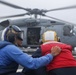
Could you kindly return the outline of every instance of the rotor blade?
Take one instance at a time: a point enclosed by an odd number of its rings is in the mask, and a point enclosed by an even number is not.
[[[46,10],[46,12],[55,11],[61,10],[72,9],[76,8],[76,5],[71,5],[73,6],[70,6],[59,8],[48,10]]]
[[[61,22],[66,23],[72,25],[76,25],[76,24],[74,24],[70,22],[66,21],[56,18],[45,15],[43,15],[49,18],[51,18]]]
[[[22,14],[14,15],[7,16],[4,16],[0,17],[0,19],[8,18],[17,17],[23,16],[28,14],[26,13]]]
[[[28,11],[32,10],[28,8],[25,8],[12,4],[2,0],[0,0],[0,4],[1,3],[8,6],[18,9],[22,9]]]

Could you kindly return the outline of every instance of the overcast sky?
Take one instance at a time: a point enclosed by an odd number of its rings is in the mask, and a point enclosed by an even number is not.
[[[16,5],[26,8],[31,8],[31,9],[35,8],[42,9],[48,9],[46,10],[57,8],[69,6],[74,5],[76,5],[76,0],[3,0],[9,2]],[[57,18],[63,20],[76,24],[76,8],[74,9],[64,10],[54,11],[46,13],[46,15]],[[0,4],[0,16],[5,16],[18,14],[22,13],[26,13],[26,11],[20,9],[16,9],[8,6],[6,6],[2,4]],[[26,16],[25,17],[26,19]]]

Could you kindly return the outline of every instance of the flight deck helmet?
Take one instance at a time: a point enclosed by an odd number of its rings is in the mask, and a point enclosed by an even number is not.
[[[43,42],[54,41],[59,41],[57,34],[55,31],[47,30],[49,31],[44,32],[42,36],[42,42],[45,43]]]
[[[3,41],[8,41],[14,43],[15,39],[16,38],[22,41],[23,41],[23,32],[19,27],[15,25],[12,25],[7,27],[3,30],[2,35],[2,37],[1,37]]]

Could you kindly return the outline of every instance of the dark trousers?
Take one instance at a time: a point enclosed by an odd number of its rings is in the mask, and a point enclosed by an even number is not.
[[[12,73],[7,75],[26,75],[20,72],[17,73]]]
[[[28,69],[24,68],[23,71],[24,74],[27,75],[47,75],[46,67],[40,67],[40,68],[32,70],[33,69]]]
[[[17,73],[12,73],[6,74],[8,73],[0,74],[1,75],[26,75],[20,72]]]
[[[76,75],[76,67],[70,67],[68,68],[61,68],[52,70],[48,72],[48,75]]]

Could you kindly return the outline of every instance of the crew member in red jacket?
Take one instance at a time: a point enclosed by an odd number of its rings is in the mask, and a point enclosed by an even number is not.
[[[76,75],[76,61],[73,56],[72,53],[72,46],[67,44],[61,43],[58,38],[57,33],[54,31],[47,31],[43,33],[42,37],[42,41],[43,43],[40,47],[32,56],[35,57],[39,57],[45,55],[49,53],[51,48],[54,46],[59,46],[60,47],[62,51],[61,52],[58,56],[55,56],[52,62],[50,62],[47,66],[46,64],[46,69],[43,67],[42,67],[38,69],[33,71],[35,75]],[[46,71],[47,69],[47,73]]]
[[[54,59],[51,63],[50,61],[50,65],[49,63],[46,67],[49,74],[50,75],[76,75],[76,61],[73,56],[72,53],[72,46],[70,45],[65,44],[60,42],[58,42],[58,38],[56,32],[54,31],[47,31],[43,34],[42,39],[43,44],[41,45],[42,55],[45,55],[50,52],[50,48],[52,48],[54,46],[59,46],[60,47],[62,51],[61,52],[58,56],[54,57]]]

